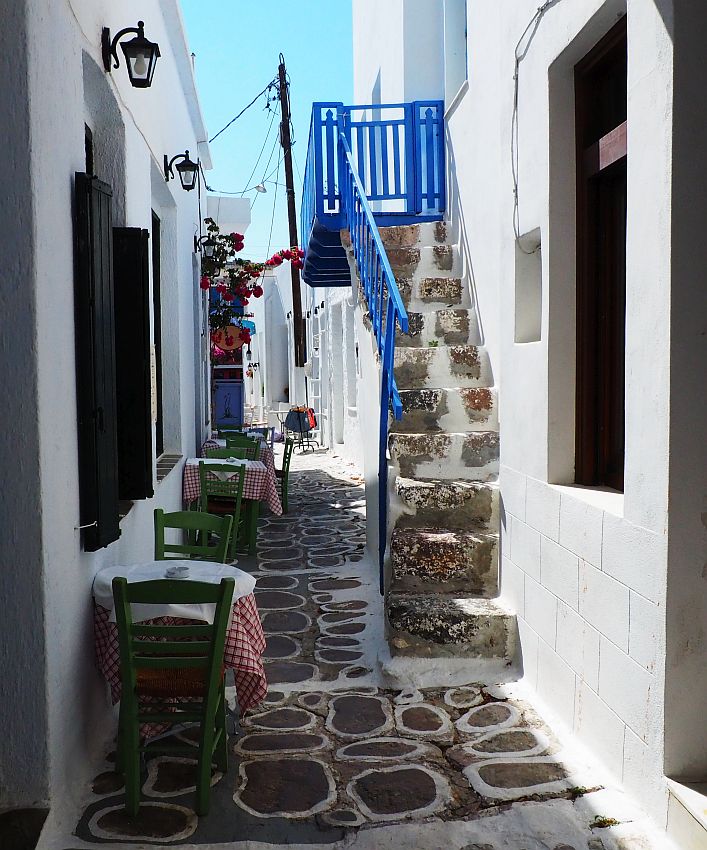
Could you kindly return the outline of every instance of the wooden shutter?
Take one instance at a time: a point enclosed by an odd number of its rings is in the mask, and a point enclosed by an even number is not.
[[[77,172],[75,183],[76,207],[76,276],[75,289],[79,462],[81,509],[81,525],[88,526],[84,532],[84,548],[91,552],[108,545],[120,536],[118,498],[116,414],[112,259],[111,188],[94,177]]]
[[[113,228],[113,243],[117,411],[118,462],[120,499],[135,500],[150,498],[154,495],[151,402],[149,257],[149,231],[138,228]]]

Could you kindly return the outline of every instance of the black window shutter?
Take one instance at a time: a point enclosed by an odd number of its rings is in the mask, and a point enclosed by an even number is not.
[[[120,536],[118,497],[114,329],[113,306],[111,188],[96,178],[77,172],[75,183],[76,207],[76,281],[75,285],[79,463],[81,509],[81,525],[88,526],[84,531],[84,549],[93,552],[108,545]]]
[[[154,495],[153,480],[150,343],[150,315],[148,231],[142,228],[113,228],[113,252],[117,396],[119,494],[121,499],[134,500],[149,498]]]

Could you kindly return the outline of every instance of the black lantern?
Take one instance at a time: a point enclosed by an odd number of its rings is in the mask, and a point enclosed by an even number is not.
[[[208,236],[202,236],[198,241],[197,245],[201,250],[205,258],[209,259],[213,258],[216,246],[216,242]]]
[[[183,189],[186,191],[190,191],[194,189],[196,185],[199,168],[198,163],[193,162],[189,157],[189,152],[187,149],[184,154],[175,155],[170,161],[166,155],[164,157],[164,167],[165,181],[167,182],[174,177],[173,164],[176,169]]]
[[[158,44],[145,38],[144,33],[144,22],[139,20],[137,28],[125,28],[118,32],[111,41],[110,28],[104,27],[102,31],[102,47],[104,68],[107,73],[111,73],[111,62],[114,61],[113,68],[118,68],[120,63],[117,52],[117,45],[122,37],[128,34],[135,33],[136,37],[120,44],[124,54],[131,86],[139,88],[146,88],[151,85],[157,60],[161,55]]]

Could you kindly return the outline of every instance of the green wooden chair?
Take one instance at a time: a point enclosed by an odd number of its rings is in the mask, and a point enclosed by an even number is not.
[[[165,745],[161,738],[151,743],[141,743],[140,724],[147,723],[171,724],[198,723],[200,728],[196,785],[196,813],[203,817],[209,810],[212,760],[223,773],[227,772],[228,752],[223,658],[226,634],[235,583],[234,578],[222,578],[220,585],[182,580],[157,580],[129,584],[125,577],[115,577],[112,583],[119,642],[122,691],[120,706],[117,767],[124,773],[127,815],[137,817],[140,800],[140,754],[178,753],[193,757],[194,746]],[[213,624],[201,623],[185,625],[154,625],[132,622],[130,603],[207,603],[216,605]]]
[[[242,424],[238,425],[231,425],[223,426],[217,429],[217,432],[220,437],[224,437],[230,434],[236,434],[241,433],[246,426]]]
[[[208,448],[204,449],[204,453],[207,458],[226,459],[232,458],[241,459],[249,459],[248,448],[240,447],[225,448],[219,447]]]
[[[222,516],[227,515],[232,517],[231,536],[231,560],[235,559],[238,540],[244,535],[248,525],[244,520],[242,508],[244,483],[246,470],[244,466],[237,467],[227,464],[208,464],[199,462],[200,496],[199,507],[202,512]],[[219,473],[225,473],[229,476],[225,481],[209,477],[208,472]]]
[[[289,470],[295,442],[293,438],[287,438],[285,442],[282,467],[280,470],[276,469],[275,473],[280,485],[280,491],[281,501],[284,513],[288,513],[288,492]]]
[[[228,515],[218,516],[195,511],[186,511],[166,513],[161,509],[155,509],[154,514],[155,546],[155,560],[184,559],[196,559],[224,563],[228,550],[232,526],[232,517]],[[166,529],[182,530],[184,542],[176,543],[165,540]]]
[[[243,448],[247,452],[246,457],[253,460],[258,460],[260,452],[260,440],[242,436],[226,435],[226,448],[230,449],[235,448]]]

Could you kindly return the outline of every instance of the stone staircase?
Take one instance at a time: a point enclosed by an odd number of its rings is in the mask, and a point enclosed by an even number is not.
[[[389,455],[390,568],[386,599],[388,634],[392,654],[434,657],[455,656],[512,663],[516,649],[516,618],[493,601],[498,594],[498,467],[499,441],[496,397],[488,356],[477,343],[477,321],[454,248],[447,243],[444,223],[381,228],[381,235],[409,316],[410,333],[396,336],[395,374],[404,410],[402,420],[390,420]]]

